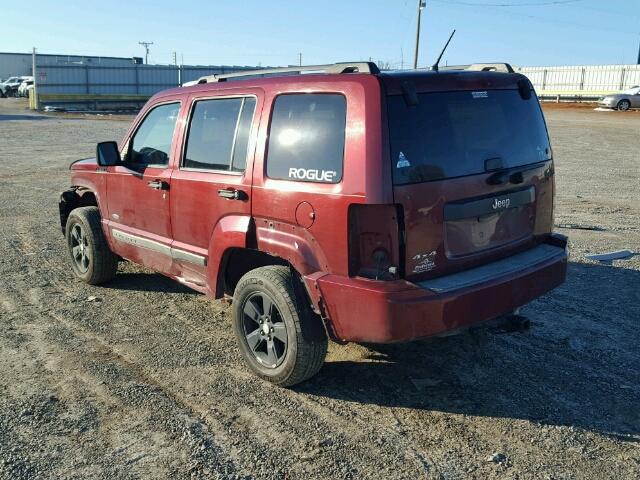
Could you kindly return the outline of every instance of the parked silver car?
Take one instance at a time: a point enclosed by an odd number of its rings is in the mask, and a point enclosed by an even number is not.
[[[612,108],[624,111],[628,110],[631,108],[640,108],[640,86],[634,86],[619,93],[607,95],[599,100],[599,105],[606,108]]]

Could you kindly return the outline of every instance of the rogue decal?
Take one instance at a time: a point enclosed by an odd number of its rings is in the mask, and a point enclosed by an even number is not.
[[[338,172],[333,171],[329,171],[313,169],[295,168],[290,168],[288,177],[292,179],[318,181],[332,183]]]

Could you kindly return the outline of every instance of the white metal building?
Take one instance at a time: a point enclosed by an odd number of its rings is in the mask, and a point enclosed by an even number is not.
[[[129,66],[135,63],[143,63],[140,57],[106,57],[51,54],[42,54],[38,53],[37,58],[38,65],[92,65],[108,67]],[[5,79],[11,76],[30,76],[32,72],[32,53],[18,53],[0,52],[0,78]]]

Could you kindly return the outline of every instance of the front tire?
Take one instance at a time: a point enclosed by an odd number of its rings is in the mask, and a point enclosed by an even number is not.
[[[630,109],[631,105],[630,101],[628,100],[620,100],[617,105],[617,109],[621,111],[627,111]]]
[[[302,285],[291,270],[284,266],[267,266],[250,271],[241,278],[236,287],[233,300],[233,319],[234,331],[242,354],[249,367],[261,378],[277,385],[285,387],[292,386],[308,379],[315,375],[323,365],[327,350],[328,340],[320,319],[311,309]]]
[[[118,257],[112,253],[103,234],[99,209],[94,206],[76,208],[70,213],[66,226],[66,240],[74,274],[81,280],[89,284],[96,285],[107,282],[115,276],[117,269]]]

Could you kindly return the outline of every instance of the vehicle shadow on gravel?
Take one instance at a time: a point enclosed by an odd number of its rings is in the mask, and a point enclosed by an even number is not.
[[[0,121],[6,121],[27,120],[31,121],[32,120],[48,120],[49,117],[42,115],[15,114],[0,114]]]
[[[114,279],[105,284],[101,287],[119,290],[125,290],[145,292],[154,292],[173,293],[199,295],[199,293],[169,278],[157,273],[135,272],[118,272]]]
[[[365,361],[335,361],[326,363],[317,377],[297,388],[299,392],[360,403],[488,417],[497,417],[527,420],[546,425],[570,426],[590,430],[629,441],[640,441],[640,375],[638,371],[640,334],[636,324],[640,315],[637,302],[640,271],[589,264],[571,263],[567,283],[527,308],[525,312],[532,320],[532,329],[524,333],[506,333],[498,329],[485,328],[458,336],[401,344],[367,346],[371,354]]]

